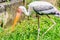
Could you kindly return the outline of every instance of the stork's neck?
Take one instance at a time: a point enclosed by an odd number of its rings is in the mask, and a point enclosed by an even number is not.
[[[29,16],[31,11],[30,9],[30,5],[28,8],[28,12],[24,6],[19,6],[19,7],[22,11],[22,13],[23,11],[25,15]]]
[[[24,6],[23,10],[24,14],[28,16],[30,15],[30,11],[28,7],[28,11]]]

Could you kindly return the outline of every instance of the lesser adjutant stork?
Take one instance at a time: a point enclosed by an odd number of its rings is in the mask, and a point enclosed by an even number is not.
[[[11,27],[14,28],[14,26],[15,26],[17,21],[21,15],[23,11],[25,14],[26,15],[28,16],[31,15],[31,11],[34,10],[38,16],[37,15],[38,19],[38,36],[39,38],[40,28],[39,19],[39,15],[46,15],[54,24],[50,27],[48,28],[50,29],[46,29],[48,30],[44,33],[42,34],[44,35],[56,24],[53,19],[52,20],[50,16],[47,16],[50,15],[55,15],[60,16],[60,12],[57,10],[58,9],[54,7],[51,3],[44,1],[33,1],[35,2],[31,2],[28,6],[28,12],[24,6],[19,6],[18,9],[14,22],[13,26]]]

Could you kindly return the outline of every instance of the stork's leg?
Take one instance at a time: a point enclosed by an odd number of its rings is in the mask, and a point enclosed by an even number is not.
[[[39,14],[36,14],[36,18],[38,15]]]
[[[31,16],[27,16],[28,18],[29,21],[31,19],[29,17]]]
[[[47,29],[48,30],[44,33],[43,33],[42,37],[51,29],[55,24],[56,26],[56,22],[52,19],[51,18],[51,17],[47,15],[49,19],[53,22],[53,25]]]
[[[40,40],[40,27],[39,18],[39,14],[37,14],[38,22],[38,33],[37,40]]]

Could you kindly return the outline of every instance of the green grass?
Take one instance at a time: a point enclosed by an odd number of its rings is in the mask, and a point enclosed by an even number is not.
[[[38,28],[37,25],[38,27],[37,22],[37,18],[33,17],[30,17],[30,20],[24,19],[26,20],[24,20],[20,23],[17,24],[15,28],[15,31],[11,33],[9,33],[10,29],[6,32],[1,31],[0,34],[0,40],[37,40],[37,36],[38,30],[37,32]],[[46,35],[42,38],[39,39],[42,40],[60,40],[60,18],[53,16],[49,16],[53,19],[55,19],[53,20],[57,23],[49,32],[48,30],[47,34],[44,34]],[[41,16],[40,21],[40,30],[41,28],[40,34],[40,38],[44,32],[53,24],[49,19],[47,16]],[[1,28],[1,30],[2,30],[2,29]]]

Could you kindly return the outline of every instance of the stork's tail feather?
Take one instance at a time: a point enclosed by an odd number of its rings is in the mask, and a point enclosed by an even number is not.
[[[55,14],[55,16],[60,17],[60,12],[58,10]]]

